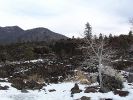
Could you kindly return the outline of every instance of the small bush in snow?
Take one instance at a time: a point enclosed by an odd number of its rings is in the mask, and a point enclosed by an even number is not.
[[[91,82],[89,78],[88,78],[86,74],[85,76],[85,73],[79,69],[75,72],[74,77],[76,78],[73,80],[78,81],[80,82],[78,83],[85,84],[90,84]]]

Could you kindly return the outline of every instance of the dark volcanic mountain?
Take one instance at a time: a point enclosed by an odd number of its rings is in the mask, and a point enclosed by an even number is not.
[[[50,30],[46,28],[41,27],[27,30],[24,30],[17,26],[9,26],[7,27],[0,27],[0,44],[4,44],[13,43],[20,42],[35,41],[44,41],[57,40],[62,39],[66,39],[69,38],[65,36],[57,33],[53,32]]]

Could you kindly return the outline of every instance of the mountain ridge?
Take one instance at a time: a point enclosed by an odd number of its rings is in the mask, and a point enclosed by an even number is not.
[[[41,41],[45,41],[56,40],[63,39],[67,39],[68,37],[58,33],[52,31],[47,28],[41,27],[34,28],[25,30],[21,28],[18,26],[7,26],[5,27],[0,27],[0,44],[4,44],[15,43],[22,41],[21,42],[35,41],[33,42]]]

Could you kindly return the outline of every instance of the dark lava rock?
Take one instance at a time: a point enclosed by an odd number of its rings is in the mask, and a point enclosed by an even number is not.
[[[36,81],[32,80],[30,82],[29,80],[26,84],[27,87],[28,85],[28,88],[32,89],[37,86],[38,86],[38,83]]]
[[[33,80],[30,81],[27,81],[29,82],[25,83],[26,88],[29,89],[43,89],[41,88],[47,84],[42,83],[44,84],[40,84]]]
[[[89,97],[84,96],[79,99],[80,100],[91,100],[90,97]]]
[[[108,98],[100,98],[100,100],[112,100],[114,99]]]
[[[71,89],[71,94],[78,93],[82,92],[82,90],[80,90],[78,84],[76,82],[75,86]]]
[[[22,89],[21,92],[24,93],[28,93],[28,92],[26,89]]]
[[[31,90],[40,89],[38,90],[43,89],[41,88],[47,84],[42,83],[44,84],[40,84],[33,80],[29,81],[25,82],[27,83],[23,82],[23,79],[21,78],[16,78],[11,80],[12,86],[19,90],[26,89],[33,89]]]
[[[114,91],[115,96],[117,94],[122,97],[124,97],[128,95],[130,93],[127,91],[115,90],[117,91]]]
[[[8,90],[9,86],[0,86],[0,90]]]
[[[59,77],[51,77],[53,78],[49,78],[50,83],[53,83],[57,84],[59,79],[57,78]]]
[[[128,83],[128,85],[133,85],[132,83]]]
[[[47,91],[52,92],[57,91],[54,89],[51,89]]]
[[[133,81],[133,73],[129,73],[129,75],[127,79],[128,83],[132,83]]]
[[[117,89],[122,89],[123,88],[123,84],[121,80],[114,78],[116,77],[105,75],[103,75],[103,80],[102,78],[103,83],[103,87],[98,91],[101,92],[105,93],[111,91],[115,91]]]
[[[24,83],[22,78],[13,78],[15,79],[11,79],[10,82],[12,83],[11,86],[19,90],[21,90],[25,88],[25,83]]]
[[[46,91],[46,89],[44,88],[41,90]]]
[[[96,89],[91,87],[87,87],[85,91],[83,92],[85,93],[89,93],[91,92],[94,93],[98,91]]]

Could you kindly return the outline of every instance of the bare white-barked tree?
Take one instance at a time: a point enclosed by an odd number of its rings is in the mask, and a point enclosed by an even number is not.
[[[92,28],[90,24],[88,23],[87,22],[84,34],[85,35],[84,38],[84,43],[85,43],[83,47],[82,45],[82,48],[86,48],[85,54],[86,56],[86,62],[88,66],[92,65],[95,61],[96,62],[98,63],[97,68],[98,66],[98,71],[100,86],[101,90],[103,88],[102,77],[102,70],[104,66],[106,63],[111,61],[112,54],[114,53],[113,50],[112,51],[109,47],[107,48],[104,36],[103,37],[101,33],[99,37],[100,38],[96,38],[96,36],[93,36],[92,33]]]

